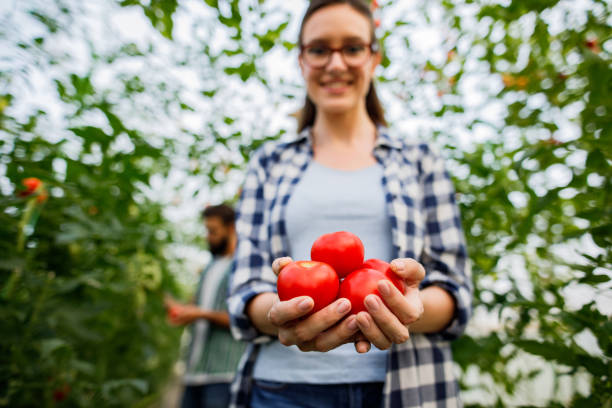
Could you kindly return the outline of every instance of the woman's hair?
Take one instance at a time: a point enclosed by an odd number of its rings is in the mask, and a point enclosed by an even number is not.
[[[377,42],[375,34],[375,25],[372,13],[368,4],[363,0],[311,0],[308,8],[306,11],[301,23],[298,40],[298,44],[301,49],[304,45],[302,41],[303,31],[305,23],[315,12],[324,7],[337,4],[347,4],[368,19],[371,28],[370,33],[372,44]],[[369,90],[366,96],[366,109],[371,120],[377,125],[388,126],[384,116],[384,110],[378,97],[373,82],[370,85]],[[307,127],[313,125],[316,113],[316,107],[307,94],[305,103],[300,112],[298,118],[298,131],[300,132]]]

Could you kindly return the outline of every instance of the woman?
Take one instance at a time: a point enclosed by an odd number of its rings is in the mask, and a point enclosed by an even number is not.
[[[312,1],[301,23],[299,63],[308,93],[296,140],[267,144],[256,152],[250,161],[238,210],[237,228],[239,236],[235,267],[228,301],[234,336],[251,342],[233,386],[233,406],[273,407],[380,406],[459,406],[457,382],[454,378],[449,340],[460,336],[469,318],[471,306],[471,286],[466,265],[466,250],[452,185],[441,158],[425,144],[413,144],[389,134],[373,84],[374,71],[381,59],[374,33],[374,23],[368,5],[360,0]],[[392,259],[392,269],[410,287],[404,295],[383,280],[377,285],[383,299],[371,294],[365,300],[367,311],[350,316],[350,301],[341,298],[305,319],[314,302],[307,296],[280,302],[276,293],[276,274],[292,259],[309,259],[310,246],[322,233],[348,229],[363,240],[367,258]]]

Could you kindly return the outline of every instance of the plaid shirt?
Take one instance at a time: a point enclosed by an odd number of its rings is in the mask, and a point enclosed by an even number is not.
[[[420,288],[434,285],[444,288],[453,296],[456,306],[455,315],[450,325],[441,332],[433,334],[412,334],[409,340],[402,344],[394,344],[388,353],[387,370],[384,388],[385,407],[460,407],[459,389],[454,373],[450,341],[463,333],[470,316],[472,288],[465,244],[453,185],[445,169],[444,160],[426,144],[415,144],[390,135],[387,129],[380,127],[378,131],[374,152],[375,159],[384,167],[382,180],[392,228],[393,252],[396,258],[414,258],[424,265],[427,274]],[[273,339],[257,331],[246,314],[245,308],[250,299],[263,292],[276,292],[276,278],[270,266],[275,258],[290,255],[284,213],[290,195],[313,157],[309,129],[305,129],[294,141],[267,143],[255,152],[249,163],[238,208],[237,229],[239,237],[228,301],[232,333],[236,338],[250,342],[239,366],[239,370],[232,386],[232,407],[244,407],[248,405],[253,368],[260,343]]]

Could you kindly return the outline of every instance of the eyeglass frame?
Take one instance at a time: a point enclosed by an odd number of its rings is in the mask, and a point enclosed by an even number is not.
[[[368,58],[364,59],[362,63],[358,65],[352,65],[348,64],[346,60],[342,51],[345,47],[358,45],[366,47],[370,52],[369,58],[370,57],[379,51],[378,42],[374,41],[369,43],[360,43],[346,44],[341,47],[330,47],[326,45],[320,44],[313,44],[305,45],[300,47],[300,55],[303,58],[305,63],[312,68],[317,69],[323,68],[328,65],[330,61],[332,56],[335,52],[339,52],[341,56],[343,62],[348,66],[355,68],[357,68],[365,64]],[[325,63],[319,66],[310,64],[307,62],[307,58],[303,56],[305,50],[317,46],[324,47],[330,51],[330,53]]]

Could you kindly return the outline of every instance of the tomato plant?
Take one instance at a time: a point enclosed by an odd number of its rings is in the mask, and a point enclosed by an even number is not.
[[[281,271],[278,277],[277,286],[279,298],[283,301],[287,300],[300,296],[310,296],[314,301],[314,306],[311,313],[318,311],[333,302],[336,298],[339,288],[339,279],[335,270],[329,265],[323,262],[311,261],[295,261],[285,266]]]
[[[343,278],[353,271],[360,268],[364,259],[364,247],[359,237],[352,233],[345,231],[341,231],[325,234],[316,239],[311,248],[311,260],[324,262],[330,265],[337,273],[339,278]]]
[[[373,258],[367,260],[363,263],[362,268],[367,268],[377,270],[383,273],[396,287],[400,292],[405,293],[405,284],[403,280],[391,270],[390,264],[384,261],[377,259]]]
[[[362,311],[367,311],[364,304],[364,300],[367,295],[372,294],[380,295],[377,285],[380,280],[386,279],[391,280],[378,270],[366,268],[362,268],[352,272],[341,281],[338,297],[347,298],[351,303],[351,314],[356,314]]]

